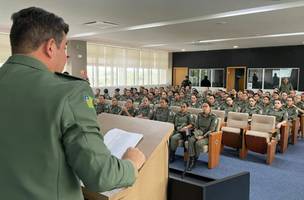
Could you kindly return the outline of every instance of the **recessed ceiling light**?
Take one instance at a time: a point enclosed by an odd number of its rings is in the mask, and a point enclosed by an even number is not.
[[[234,48],[238,48],[240,47],[236,45],[234,46],[232,47]]]
[[[187,51],[185,49],[181,49],[181,51]]]

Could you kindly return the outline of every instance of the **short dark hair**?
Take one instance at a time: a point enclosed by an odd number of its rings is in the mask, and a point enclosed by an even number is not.
[[[59,48],[65,34],[67,34],[69,30],[69,25],[65,23],[63,19],[59,17],[54,14],[37,7],[28,7],[30,8],[23,9],[13,14],[11,17],[13,24],[10,31],[10,39],[12,54],[23,54],[30,53],[36,50],[46,41],[52,38],[56,41],[56,46]]]
[[[104,89],[104,93],[107,94],[108,93],[108,89],[106,89],[108,88]]]

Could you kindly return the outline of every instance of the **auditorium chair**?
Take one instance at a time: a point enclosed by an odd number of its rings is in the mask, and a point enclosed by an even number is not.
[[[222,148],[221,148],[223,151],[224,146],[228,146],[236,149],[239,150],[239,156],[240,158],[244,158],[245,149],[244,146],[244,135],[246,131],[248,128],[248,123],[249,115],[248,113],[230,112],[229,112],[227,117],[227,121],[225,125],[221,129],[223,134],[222,139]]]
[[[270,165],[273,161],[275,157],[275,154],[277,142],[273,135],[276,131],[275,126],[275,117],[266,115],[253,114],[252,117],[251,125],[250,130],[247,130],[245,136],[245,153],[244,155],[246,158],[248,150],[258,153],[262,154],[266,154],[266,163]]]

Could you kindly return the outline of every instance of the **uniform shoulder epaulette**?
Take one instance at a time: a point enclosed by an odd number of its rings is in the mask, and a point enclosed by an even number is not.
[[[70,80],[79,80],[83,81],[88,82],[88,81],[78,77],[69,75],[67,74],[56,72],[54,73],[60,77]]]

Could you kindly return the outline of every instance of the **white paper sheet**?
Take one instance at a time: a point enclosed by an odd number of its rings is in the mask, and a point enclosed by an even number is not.
[[[136,147],[136,146],[143,137],[143,135],[141,134],[128,132],[120,129],[114,128],[116,129],[112,129],[107,132],[104,137],[104,142],[108,148],[111,152],[111,154],[115,156],[120,159],[121,159],[126,150],[130,147]]]

